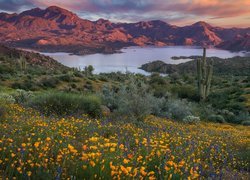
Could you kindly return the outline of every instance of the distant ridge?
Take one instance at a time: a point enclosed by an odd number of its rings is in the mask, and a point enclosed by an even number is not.
[[[19,14],[14,14],[0,13],[0,41],[4,44],[12,46],[36,49],[42,51],[63,51],[78,54],[85,54],[98,52],[107,53],[111,53],[123,47],[130,46],[139,46],[154,45],[158,46],[173,45],[215,46],[223,49],[227,49],[235,51],[250,50],[250,28],[228,28],[214,27],[207,23],[200,21],[188,26],[178,27],[159,20],[138,22],[139,23],[113,23],[104,19],[100,19],[96,21],[91,21],[82,19],[75,14],[65,9],[56,6],[52,6],[45,9],[37,8],[25,11]]]

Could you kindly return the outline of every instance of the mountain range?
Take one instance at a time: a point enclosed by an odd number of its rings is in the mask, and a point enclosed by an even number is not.
[[[157,20],[133,23],[114,23],[104,19],[100,19],[96,21],[92,21],[80,18],[75,14],[65,9],[56,6],[52,6],[45,9],[37,8],[25,11],[19,14],[0,13],[0,40],[3,44],[16,47],[36,49],[36,50],[53,52],[60,51],[78,54],[87,54],[99,52],[106,53],[111,53],[116,51],[123,47],[132,46],[141,46],[154,45],[158,46],[173,45],[188,45],[214,47],[236,51],[242,51],[240,50],[250,51],[250,28],[229,28],[215,27],[205,22],[198,22],[191,25],[181,27],[169,24],[163,21]]]

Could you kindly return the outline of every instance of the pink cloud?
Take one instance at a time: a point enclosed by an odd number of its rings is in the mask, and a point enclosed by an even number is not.
[[[165,20],[171,23],[185,24],[199,20],[218,23],[218,25],[227,23],[232,25],[242,23],[245,27],[250,25],[246,19],[250,14],[250,0],[20,0],[21,4],[13,0],[3,0],[0,9],[3,7],[8,8],[13,6],[15,7],[14,11],[18,10],[18,6],[20,5],[19,10],[23,10],[24,6],[27,9],[31,7],[39,7],[43,8],[54,5],[70,10],[77,13],[85,18],[95,19],[98,18],[106,18],[112,20],[130,21],[147,20],[156,19]]]

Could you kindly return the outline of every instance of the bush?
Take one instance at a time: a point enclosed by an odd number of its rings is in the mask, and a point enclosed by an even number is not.
[[[250,121],[243,121],[241,124],[245,126],[250,126]]]
[[[6,111],[4,106],[0,105],[0,120],[1,120],[5,117]]]
[[[199,123],[200,122],[200,118],[195,116],[190,115],[190,116],[185,117],[183,120],[184,123],[195,124]]]
[[[57,115],[59,116],[68,115],[72,116],[86,113],[93,117],[98,117],[101,113],[101,103],[100,98],[94,95],[87,95],[85,96],[77,94],[58,92],[51,92],[47,94],[42,94],[33,98],[32,99],[28,104],[30,106],[38,110],[46,115]]]
[[[192,109],[190,105],[191,104],[184,100],[174,99],[169,99],[166,104],[166,112],[167,118],[169,118],[175,120],[182,120],[186,117],[192,115]]]
[[[4,93],[0,93],[0,121],[4,119],[7,111],[8,106],[7,105],[7,104],[12,103],[16,102],[15,101],[14,99],[11,95]]]
[[[191,99],[191,100],[198,101],[199,100],[199,96],[197,94],[197,90],[192,86],[188,85],[184,85],[178,86],[180,85],[175,85],[171,90],[171,92],[177,94],[179,98],[184,98]]]
[[[250,121],[250,117],[249,112],[244,111],[246,112],[243,111],[241,112],[239,112],[239,115],[238,113],[233,122],[236,123],[242,123],[244,121]]]
[[[61,80],[67,82],[71,82],[73,78],[73,75],[71,74],[65,74],[63,75],[62,75],[58,78]]]
[[[217,113],[222,116],[223,116],[226,122],[233,123],[234,122],[236,117],[234,113],[228,110],[224,110],[226,109],[222,110],[217,110]]]
[[[55,88],[56,86],[59,82],[59,80],[54,77],[45,77],[43,78],[42,78],[40,82],[40,86],[42,86],[46,88]]]
[[[107,107],[116,114],[116,117],[122,116],[124,120],[125,119],[141,121],[148,115],[153,114],[158,114],[160,109],[158,104],[161,104],[161,99],[159,99],[153,96],[151,92],[149,92],[148,87],[144,82],[131,78],[128,83],[124,85],[119,87],[118,90],[112,89],[110,89],[106,87],[104,87],[102,96]]]
[[[27,80],[29,79],[25,80],[22,82],[15,82],[10,86],[14,89],[18,89],[29,90],[34,90],[37,88],[33,85],[36,84],[31,80]]]
[[[21,89],[17,89],[15,93],[13,93],[13,98],[14,98],[16,103],[23,104],[27,102],[33,97],[33,93],[30,91],[26,91]]]
[[[15,103],[15,100],[13,96],[6,93],[0,93],[0,101],[6,103]]]
[[[223,116],[219,115],[210,115],[208,118],[209,121],[219,123],[225,123],[226,122]]]

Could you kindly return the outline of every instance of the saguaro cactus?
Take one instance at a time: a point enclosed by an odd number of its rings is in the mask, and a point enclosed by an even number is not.
[[[24,72],[26,71],[27,65],[26,59],[22,56],[21,56],[19,60],[21,71]]]
[[[206,48],[204,48],[203,51],[203,58],[201,59],[197,59],[197,71],[198,85],[198,89],[200,97],[200,98],[203,102],[208,96],[210,92],[212,76],[213,72],[213,62],[212,60],[211,64],[207,64],[206,57]]]

